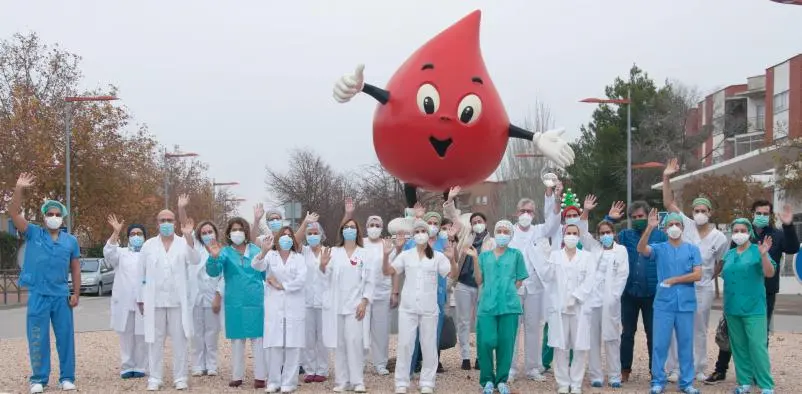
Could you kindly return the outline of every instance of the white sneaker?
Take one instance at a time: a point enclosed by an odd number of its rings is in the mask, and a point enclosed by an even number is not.
[[[700,382],[704,382],[707,378],[704,373],[698,373],[696,376],[696,380]]]
[[[397,394],[406,394],[407,392],[407,387],[396,387],[395,392]]]
[[[354,391],[358,393],[366,393],[367,391],[365,386],[363,385],[357,385],[356,387],[355,385]]]
[[[149,382],[147,386],[147,391],[159,391],[160,387],[160,384],[155,382]]]
[[[291,387],[282,387],[280,390],[281,393],[293,393],[295,390],[295,388]]]
[[[570,391],[569,387],[559,387],[557,393],[560,394],[569,394],[570,392]]]
[[[672,371],[667,378],[668,381],[672,383],[676,383],[679,379],[678,373],[676,371]]]
[[[572,394],[581,394],[582,392],[581,387],[571,387],[570,392]]]
[[[342,386],[338,385],[339,386],[335,386],[333,389],[334,392],[341,393],[347,391],[348,387],[343,385]]]
[[[180,381],[175,383],[175,389],[178,390],[184,390],[188,389],[188,387],[187,383],[183,381]]]
[[[538,371],[536,371],[532,373],[527,375],[527,377],[531,380],[538,382],[542,382],[546,381],[546,378]]]
[[[209,370],[207,373],[208,376],[217,376],[218,374],[216,370]]]
[[[265,388],[265,392],[268,393],[275,393],[279,391],[280,389],[278,386],[271,384]]]
[[[421,387],[420,389],[420,393],[423,394],[433,394],[434,392],[433,388],[429,387]]]
[[[389,375],[389,370],[385,367],[377,367],[376,370],[377,374],[381,376],[384,376]]]
[[[44,388],[42,384],[38,383],[35,383],[30,385],[30,392],[31,394],[38,393],[42,393],[44,392]]]
[[[72,391],[76,390],[76,386],[72,382],[68,381],[65,380],[59,384],[59,388],[60,387],[62,391]]]
[[[190,376],[197,377],[203,376],[203,371],[193,371]]]

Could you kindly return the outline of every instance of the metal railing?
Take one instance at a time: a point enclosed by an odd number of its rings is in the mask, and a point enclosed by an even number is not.
[[[5,269],[0,271],[0,289],[2,300],[2,305],[10,305],[24,303],[27,295],[27,290],[26,290],[19,286],[19,281],[20,269]]]

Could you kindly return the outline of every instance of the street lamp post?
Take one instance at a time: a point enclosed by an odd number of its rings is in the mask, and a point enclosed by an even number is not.
[[[627,105],[627,208],[631,207],[632,199],[632,156],[631,139],[632,141],[631,133],[632,129],[631,122],[631,88],[628,88],[626,99],[611,99],[587,98],[579,101],[585,103]],[[631,228],[631,221],[627,220],[628,228]]]
[[[74,216],[71,211],[71,126],[70,126],[72,107],[72,103],[77,102],[110,101],[119,100],[114,96],[69,96],[64,98],[65,104],[65,128],[66,146],[65,161],[66,173],[65,177],[66,189],[66,208],[69,215],[64,218],[67,222],[67,232],[71,234]]]
[[[164,161],[164,189],[165,209],[169,209],[169,195],[168,191],[169,187],[168,176],[168,170],[167,159],[174,158],[196,157],[199,156],[197,153],[189,152],[178,152],[168,153],[165,147],[163,151]]]
[[[234,186],[239,185],[239,182],[234,181],[232,182],[216,182],[213,178],[212,183],[212,195],[211,216],[212,222],[216,222],[214,214],[215,209],[216,197],[216,188],[223,186]]]

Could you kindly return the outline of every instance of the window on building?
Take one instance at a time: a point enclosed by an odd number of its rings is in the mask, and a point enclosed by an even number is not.
[[[481,196],[477,196],[475,200],[475,204],[478,205],[482,204],[481,203]]]
[[[755,111],[756,115],[753,123],[753,131],[763,131],[765,128],[765,103],[755,104]]]
[[[483,196],[482,199],[482,204],[484,205],[488,205],[488,200],[487,196]]]
[[[786,91],[773,95],[773,112],[776,113],[782,112],[788,110],[789,98],[789,92],[787,89]]]

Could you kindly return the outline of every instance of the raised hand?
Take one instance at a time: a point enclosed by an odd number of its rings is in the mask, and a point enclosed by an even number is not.
[[[265,213],[264,205],[261,203],[259,203],[254,206],[254,218],[256,222],[257,222],[262,219]]]
[[[558,180],[555,186],[555,197],[561,200],[564,187],[563,183],[562,182]]]
[[[190,200],[190,198],[188,194],[183,194],[178,197],[178,209],[182,209],[186,208],[189,204]]]
[[[539,151],[547,158],[556,164],[560,168],[564,168],[569,166],[573,163],[575,155],[572,149],[566,140],[562,138],[562,134],[566,131],[563,129],[558,129],[554,130],[551,130],[541,133],[538,137],[537,134],[535,143]]]
[[[478,253],[476,249],[476,248],[471,245],[467,246],[466,246],[464,250],[466,254],[466,255],[470,256],[475,259],[478,257]]]
[[[793,222],[793,212],[791,207],[789,204],[785,204],[779,216],[780,219],[783,225],[791,225]]]
[[[648,226],[652,228],[657,228],[659,224],[659,221],[658,212],[656,208],[652,208],[648,216]]]
[[[395,248],[395,246],[392,239],[384,239],[383,242],[383,251],[385,256],[389,256]]]
[[[590,194],[585,197],[584,204],[584,210],[586,211],[590,211],[594,209],[597,205],[597,198],[594,194]]]
[[[414,206],[415,217],[418,218],[422,218],[425,214],[425,207],[419,202],[417,202]]]
[[[759,242],[758,246],[759,248],[760,254],[763,255],[767,254],[771,248],[773,243],[773,238],[771,237],[767,237],[762,241],[764,242]]]
[[[311,223],[318,222],[319,218],[319,216],[317,213],[313,212],[311,213],[309,212],[308,211],[304,220],[307,224]]]
[[[274,237],[272,233],[273,232],[268,232],[267,234],[263,236],[260,247],[261,247],[262,251],[266,252],[272,249],[274,245]]]
[[[453,186],[455,187],[451,187],[448,194],[448,199],[449,201],[453,201],[456,196],[460,193],[461,189],[461,187],[459,186]]]
[[[206,248],[210,256],[216,259],[217,258],[219,257],[222,249],[220,245],[217,241],[218,240],[212,240],[209,244],[205,245]]]
[[[194,220],[191,218],[187,218],[185,222],[181,223],[181,226],[182,234],[186,236],[190,236],[192,233],[194,229]]]
[[[34,183],[36,179],[32,174],[28,173],[21,173],[15,185],[19,188],[28,188],[34,185]]]
[[[403,247],[406,242],[405,232],[401,231],[399,231],[396,235],[395,241],[394,243],[396,248],[400,249],[403,248]]]
[[[352,214],[355,210],[355,205],[353,199],[350,197],[346,197],[345,201],[345,213],[348,214]]]
[[[455,257],[455,246],[451,243],[449,243],[449,246],[444,250],[444,254],[449,260],[453,260]]]
[[[353,74],[347,74],[341,77],[335,84],[333,91],[333,96],[337,102],[342,103],[348,102],[351,99],[363,89],[364,85],[364,64],[358,64]]]
[[[664,177],[670,177],[680,171],[680,167],[677,158],[671,158],[666,164],[663,174]]]
[[[620,220],[624,216],[624,212],[626,207],[625,203],[622,201],[615,201],[612,205],[608,214],[609,217],[615,220]]]
[[[323,247],[321,251],[321,268],[324,270],[330,262],[331,258],[331,248],[327,247]]]
[[[114,233],[118,234],[121,232],[124,222],[125,221],[118,220],[118,219],[114,214],[110,214],[107,218],[108,223],[113,227]]]

